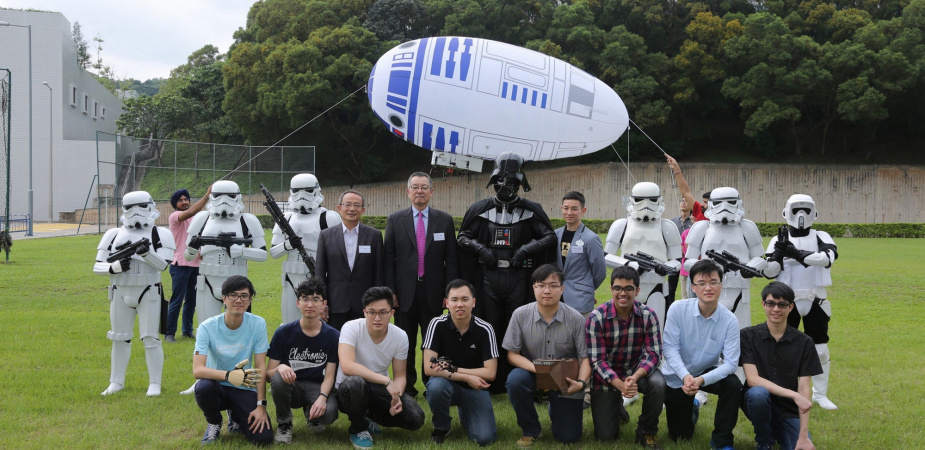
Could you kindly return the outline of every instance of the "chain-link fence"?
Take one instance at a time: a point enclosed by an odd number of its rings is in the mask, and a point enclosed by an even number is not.
[[[235,181],[239,186],[248,212],[265,214],[260,184],[264,184],[270,191],[280,193],[288,188],[291,177],[297,173],[315,173],[315,146],[280,146],[268,147],[140,138],[99,132],[97,138],[98,156],[97,161],[99,180],[95,205],[84,212],[83,222],[114,226],[118,223],[121,201],[125,193],[136,190],[147,190],[159,204],[166,203],[172,193],[181,188],[188,189],[194,200],[202,196],[210,184],[221,179]],[[165,224],[170,208],[168,203],[158,222]]]

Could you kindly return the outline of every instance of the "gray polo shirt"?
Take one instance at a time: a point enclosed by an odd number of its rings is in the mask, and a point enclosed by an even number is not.
[[[551,322],[547,324],[538,311],[537,302],[518,307],[513,313],[502,344],[503,348],[510,351],[518,351],[529,360],[544,359],[575,358],[579,359],[588,357],[585,336],[585,319],[578,311],[564,303],[559,303],[559,309]],[[564,398],[584,398],[584,392],[580,391]]]

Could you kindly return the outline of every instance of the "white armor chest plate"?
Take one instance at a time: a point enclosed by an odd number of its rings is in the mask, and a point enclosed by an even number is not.
[[[317,244],[320,234],[320,213],[306,214],[297,214],[292,215],[289,221],[290,225],[297,235],[302,239],[302,243],[308,253],[313,257],[317,250]],[[293,254],[298,257],[298,251],[289,251],[290,260],[293,260]]]
[[[660,221],[650,222],[640,222],[633,220],[628,220],[626,229],[621,246],[622,254],[635,254],[640,251],[655,257],[659,262],[663,263],[667,261],[667,246],[662,231]]]
[[[246,274],[246,268],[247,262],[243,257],[235,258],[231,258],[227,251],[221,247],[210,245],[203,245],[200,252],[202,259],[200,272],[204,275],[222,275],[224,274],[214,273],[205,266],[242,266],[244,271],[242,275]],[[238,218],[232,219],[226,219],[210,217],[200,235],[200,236],[215,237],[222,233],[234,232],[236,237],[243,237],[241,223]]]
[[[112,284],[120,286],[147,286],[159,282],[161,273],[137,255],[131,255],[132,260],[129,269],[120,273],[110,275],[110,279]],[[147,238],[150,242],[152,233],[151,229],[128,229],[122,226],[112,243],[112,247],[110,250],[110,255],[118,252],[117,247],[123,244],[131,242],[136,242],[143,238]],[[150,251],[154,251],[153,244]]]
[[[744,234],[741,228],[737,225],[724,225],[711,223],[706,231],[701,249],[702,258],[706,258],[706,251],[713,250],[719,253],[727,251],[737,257],[741,263],[745,264],[751,259],[749,248],[746,242]]]
[[[777,279],[794,289],[798,298],[805,297],[809,297],[812,293],[807,291],[820,287],[817,278],[818,274],[815,272],[827,270],[822,267],[816,266],[811,266],[805,267],[795,260],[788,258],[784,258],[784,267]],[[799,237],[790,237],[790,241],[794,244],[797,249],[814,252],[818,251],[818,241],[814,230],[811,230],[807,236]]]

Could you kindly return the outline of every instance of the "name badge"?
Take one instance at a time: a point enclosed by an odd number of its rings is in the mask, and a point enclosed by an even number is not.
[[[573,245],[571,248],[571,253],[574,254],[583,254],[583,246],[577,245]]]
[[[358,253],[363,254],[370,254],[371,252],[371,246],[367,245],[359,245],[358,248]]]
[[[445,239],[445,234],[441,232],[442,233],[434,233],[433,238],[434,236],[434,241],[444,241]]]

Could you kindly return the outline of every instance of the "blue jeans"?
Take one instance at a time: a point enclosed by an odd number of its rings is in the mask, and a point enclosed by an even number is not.
[[[456,405],[458,410],[459,420],[466,432],[469,439],[482,446],[488,445],[495,441],[497,434],[496,423],[489,391],[465,388],[454,382],[440,377],[431,377],[428,381],[426,387],[426,397],[433,415],[432,422],[435,429],[449,430],[451,426],[450,407]]]
[[[784,417],[779,406],[772,401],[770,392],[762,387],[750,387],[744,394],[744,411],[747,418],[752,422],[755,432],[755,440],[758,445],[773,445],[776,439],[782,450],[794,450],[799,437],[800,423],[799,417]]]
[[[177,330],[177,322],[180,314],[181,304],[183,307],[182,331],[183,335],[193,335],[193,318],[195,310],[196,300],[196,285],[199,272],[199,268],[197,267],[170,265],[169,269],[172,280],[172,294],[168,306],[168,315],[166,331],[165,335],[175,335]]]
[[[541,427],[534,402],[534,396],[536,392],[536,375],[520,368],[514,368],[507,377],[506,387],[511,405],[515,412],[518,424],[521,428],[524,436],[538,437],[541,431]],[[553,437],[557,440],[564,443],[571,443],[579,441],[582,435],[583,415],[583,399],[561,398],[558,392],[549,391],[549,412]]]

